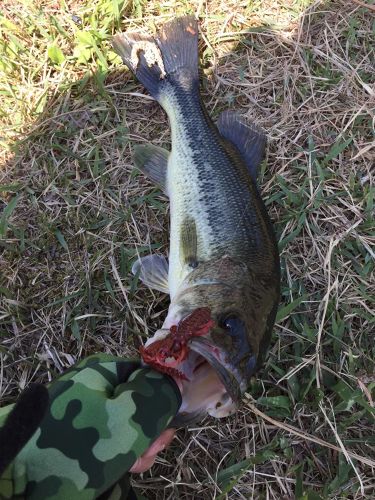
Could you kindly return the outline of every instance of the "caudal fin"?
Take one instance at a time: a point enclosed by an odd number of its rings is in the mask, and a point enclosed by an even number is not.
[[[189,85],[194,81],[198,82],[198,29],[197,22],[193,16],[184,16],[171,21],[163,25],[157,37],[139,33],[124,33],[116,35],[112,41],[114,49],[142,84],[147,88],[151,95],[157,99],[167,86],[180,84],[184,86]]]

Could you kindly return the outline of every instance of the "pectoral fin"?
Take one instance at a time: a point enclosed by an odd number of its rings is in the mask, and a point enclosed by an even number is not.
[[[219,117],[217,124],[220,134],[234,145],[238,150],[244,160],[253,179],[256,183],[259,166],[264,157],[266,142],[266,137],[262,129],[256,125],[247,123],[245,119],[237,113],[229,111],[224,111]]]
[[[140,258],[133,264],[132,269],[133,276],[139,273],[140,280],[151,289],[155,289],[169,294],[168,275],[168,264],[167,260],[164,256],[153,254]]]
[[[193,268],[197,267],[198,263],[197,252],[197,234],[195,221],[190,217],[186,217],[182,223],[180,235],[180,250],[181,260],[183,265],[188,265]]]
[[[140,170],[150,179],[160,186],[166,195],[166,180],[169,152],[163,148],[150,144],[145,145],[134,145],[134,165]]]

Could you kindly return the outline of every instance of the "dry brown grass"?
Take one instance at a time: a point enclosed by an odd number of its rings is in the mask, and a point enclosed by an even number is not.
[[[259,465],[245,464],[243,473],[238,469],[228,498],[314,499],[311,489],[325,498],[374,498],[374,299],[373,250],[374,136],[374,9],[349,0],[322,2],[268,0],[249,2],[134,2],[126,7],[120,29],[152,28],[172,16],[170,12],[192,10],[200,15],[202,35],[203,99],[213,117],[225,108],[235,108],[267,129],[270,141],[261,185],[279,236],[283,269],[283,301],[267,366],[249,391],[257,404],[248,400],[236,416],[220,421],[207,419],[198,427],[181,430],[173,444],[149,472],[133,480],[147,498],[219,498],[229,479],[223,478],[223,471],[259,453]],[[104,27],[106,16],[101,14],[105,0],[68,2],[63,8],[48,0],[20,9],[20,2],[4,1],[2,27],[5,42],[12,34],[23,46],[10,55],[2,45],[2,102],[3,142],[0,201],[4,206],[16,196],[20,196],[0,242],[1,308],[0,394],[4,405],[31,381],[49,381],[77,359],[98,350],[120,355],[134,354],[142,339],[159,326],[168,306],[168,299],[137,284],[128,272],[135,257],[153,250],[168,252],[168,206],[165,197],[132,169],[131,143],[148,141],[169,146],[169,131],[165,114],[130,75],[118,67],[105,39],[99,46],[110,66],[101,69],[97,54],[84,63],[70,56],[79,45],[71,13],[82,16],[87,31],[95,20]],[[44,54],[52,39],[60,46],[67,60],[61,65],[53,65]],[[53,27],[49,15],[57,19],[66,34]],[[117,27],[114,21],[103,30],[107,37]]]

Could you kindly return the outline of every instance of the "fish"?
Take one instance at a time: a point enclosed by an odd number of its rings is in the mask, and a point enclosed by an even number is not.
[[[257,183],[259,167],[265,156],[266,136],[262,129],[231,110],[222,111],[215,124],[206,109],[200,93],[198,39],[198,23],[194,16],[182,16],[164,24],[155,36],[137,32],[118,33],[113,39],[113,47],[124,63],[166,112],[171,130],[171,151],[152,144],[134,145],[134,166],[160,187],[170,200],[170,238],[169,259],[162,255],[153,254],[142,257],[134,263],[132,270],[146,286],[170,294],[168,313],[161,328],[145,344],[143,355],[163,371],[177,374],[187,397],[179,411],[180,422],[196,420],[207,414],[220,419],[236,411],[253,376],[263,365],[270,343],[280,297],[280,262],[276,236]],[[191,327],[195,320],[200,331],[197,335]],[[205,390],[203,399],[199,397],[200,387]],[[208,398],[208,385],[213,388]],[[185,347],[182,354],[181,339]],[[189,383],[194,390],[189,392]]]

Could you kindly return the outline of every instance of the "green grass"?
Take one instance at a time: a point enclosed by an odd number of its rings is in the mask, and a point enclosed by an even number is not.
[[[79,358],[98,350],[120,355],[135,354],[143,339],[159,327],[168,307],[168,298],[143,287],[129,272],[134,259],[151,251],[168,252],[168,200],[132,167],[131,144],[148,141],[170,147],[168,123],[160,108],[122,66],[110,47],[110,37],[115,31],[145,28],[152,31],[175,12],[199,12],[204,38],[201,42],[203,100],[214,117],[224,108],[235,108],[267,129],[270,141],[259,181],[279,239],[283,274],[282,298],[267,366],[253,382],[238,415],[219,422],[208,418],[198,427],[179,431],[176,440],[149,473],[133,478],[147,498],[290,498],[309,500],[320,498],[374,498],[375,485],[373,470],[375,458],[374,419],[375,378],[374,315],[374,168],[373,89],[374,25],[370,10],[348,0],[310,5],[308,1],[207,3],[98,0],[60,3],[4,0],[0,12],[0,153],[0,269],[1,399],[6,405],[31,381],[47,382]]]

